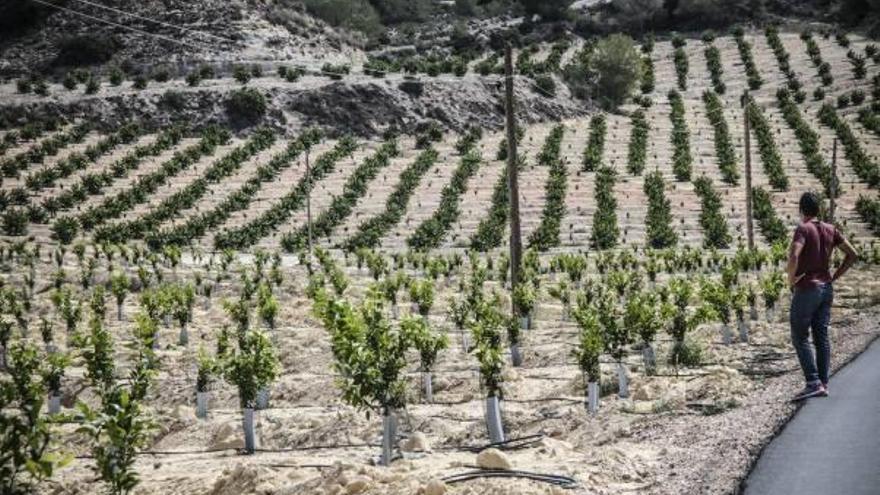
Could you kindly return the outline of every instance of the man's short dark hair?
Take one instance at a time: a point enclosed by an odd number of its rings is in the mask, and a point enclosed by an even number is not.
[[[802,214],[809,217],[814,217],[818,216],[820,209],[820,200],[817,194],[813,192],[805,192],[801,197],[799,203],[799,209]]]

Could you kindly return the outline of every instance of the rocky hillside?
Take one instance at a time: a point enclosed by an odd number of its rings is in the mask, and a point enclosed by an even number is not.
[[[304,13],[295,2],[278,2],[263,0],[147,0],[136,2],[117,0],[54,0],[35,10],[15,3],[0,8],[0,17],[5,17],[4,24],[20,19],[17,29],[8,28],[0,38],[0,75],[9,78],[36,71],[47,74],[59,74],[74,66],[97,66],[116,65],[132,71],[145,70],[159,64],[180,67],[195,62],[224,62],[268,60],[337,62],[359,56],[357,36],[337,31]]]

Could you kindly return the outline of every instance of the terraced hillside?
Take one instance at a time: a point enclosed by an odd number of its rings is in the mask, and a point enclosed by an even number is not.
[[[805,189],[836,196],[835,221],[862,256],[835,289],[833,366],[840,366],[876,338],[880,287],[880,59],[873,43],[855,34],[834,37],[773,28],[712,36],[660,39],[640,45],[654,77],[641,79],[640,93],[615,113],[601,112],[573,99],[558,70],[590,45],[581,39],[517,51],[519,189],[524,258],[520,285],[510,287],[505,134],[500,130],[498,57],[489,53],[464,62],[465,76],[352,62],[348,75],[311,66],[294,77],[267,60],[261,75],[242,84],[222,71],[195,86],[180,77],[161,83],[149,100],[170,89],[214,98],[246,87],[278,95],[322,87],[442,85],[462,99],[440,102],[464,116],[476,100],[478,117],[458,132],[420,123],[416,134],[357,136],[321,131],[295,119],[245,130],[183,122],[155,129],[123,116],[112,127],[81,119],[42,121],[0,131],[0,274],[0,363],[6,410],[23,410],[20,440],[44,445],[36,455],[44,471],[7,475],[41,494],[93,493],[106,487],[130,493],[464,494],[469,493],[734,493],[763,445],[795,410],[786,398],[801,382],[786,323],[785,245],[798,217],[796,200]],[[87,96],[50,84],[49,96],[18,93],[11,105],[38,106],[48,99],[101,101],[143,93],[127,80]],[[757,250],[745,249],[745,121],[749,124]],[[327,101],[324,115],[360,117],[359,109]],[[41,453],[73,454],[66,466]],[[831,167],[834,138],[838,139],[835,180]],[[7,82],[0,93],[9,96],[21,89]]]

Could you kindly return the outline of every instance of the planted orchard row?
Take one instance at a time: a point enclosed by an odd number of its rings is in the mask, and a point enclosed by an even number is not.
[[[683,45],[675,48],[674,51],[674,62],[677,78],[677,84],[680,91],[687,91],[687,77],[689,66],[688,57]]]
[[[421,223],[407,240],[407,244],[410,248],[418,250],[426,250],[433,249],[439,246],[452,225],[460,217],[460,202],[469,181],[477,173],[482,161],[482,157],[472,146],[468,149],[462,150],[463,152],[458,166],[453,174],[451,181],[442,189],[439,207],[428,219]]]
[[[88,146],[83,153],[73,153],[64,160],[57,162],[52,166],[43,168],[25,177],[25,187],[32,191],[38,191],[44,188],[54,186],[56,181],[67,177],[76,171],[83,170],[91,163],[95,162],[98,158],[120,145],[129,143],[138,137],[141,131],[135,124],[123,125],[117,132],[104,138],[96,144]]]
[[[137,146],[123,157],[113,163],[103,171],[82,175],[77,182],[58,194],[43,200],[41,207],[45,212],[45,216],[54,217],[59,211],[69,209],[82,203],[91,195],[98,195],[115,180],[126,177],[140,166],[146,158],[155,157],[177,145],[184,136],[184,128],[178,126],[174,126],[158,135],[152,144]]]
[[[545,188],[545,201],[539,226],[530,236],[528,240],[529,246],[538,250],[543,251],[559,245],[560,223],[566,210],[565,205],[568,172],[566,165],[560,157],[561,144],[565,129],[563,125],[557,125],[551,131],[538,158],[540,166],[546,166],[550,168]]]
[[[751,127],[755,134],[764,171],[768,178],[770,185],[775,189],[784,191],[788,189],[788,178],[782,165],[782,161],[770,126],[762,111],[753,98],[749,97],[747,104],[747,116]]]
[[[119,217],[122,213],[145,201],[171,178],[188,169],[203,157],[212,155],[217,147],[227,142],[230,136],[228,132],[216,127],[211,127],[203,131],[200,142],[179,152],[169,160],[163,163],[158,170],[142,176],[130,187],[112,196],[106,198],[99,204],[88,209],[77,217],[78,221],[83,230],[91,230],[110,219]]]
[[[880,200],[862,196],[857,200],[856,209],[864,221],[869,225],[876,235],[880,235]]]
[[[800,36],[805,43],[807,48],[807,53],[813,63],[816,67],[822,84],[824,86],[830,86],[833,82],[834,78],[831,72],[831,65],[823,60],[821,54],[821,50],[810,31],[803,31]]]
[[[652,248],[659,249],[671,247],[677,244],[678,236],[672,225],[671,205],[665,194],[665,182],[660,172],[656,171],[645,176],[644,191],[648,199],[646,222],[646,229],[647,245]]]
[[[596,171],[601,165],[604,151],[605,139],[607,128],[606,116],[601,113],[595,115],[590,119],[589,126],[589,133],[588,142],[583,154],[582,165],[582,170],[590,172]]]
[[[780,38],[777,26],[768,26],[765,30],[765,37],[775,56],[780,70],[784,73],[787,79],[788,88],[794,95],[794,99],[799,103],[803,103],[806,98],[806,94],[803,90],[803,85],[792,68],[790,62],[790,55],[785,48]]]
[[[703,99],[706,109],[706,114],[714,130],[714,138],[717,162],[724,182],[730,185],[737,185],[739,180],[739,174],[736,162],[736,156],[730,135],[729,129],[724,114],[724,107],[719,97],[713,91],[705,91],[703,94]]]
[[[90,130],[90,126],[84,123],[75,125],[64,131],[52,135],[29,149],[14,156],[3,159],[0,163],[0,169],[5,177],[16,177],[24,170],[33,164],[42,163],[46,157],[55,156],[62,148],[82,142]]]
[[[37,121],[29,122],[20,128],[11,130],[5,133],[0,141],[0,157],[4,156],[9,149],[17,145],[22,144],[27,141],[33,141],[42,137],[48,132],[52,132],[57,130],[60,123],[58,120],[50,119],[43,121]]]
[[[470,241],[470,247],[476,251],[485,252],[495,248],[502,244],[508,221],[510,204],[510,193],[508,177],[508,169],[505,165],[495,184],[488,213],[479,223],[476,231]],[[520,171],[523,166],[523,158],[519,155],[517,165]]]
[[[707,67],[709,71],[714,90],[719,94],[724,94],[726,90],[726,86],[723,80],[723,69],[720,50],[715,45],[710,45],[705,48],[704,53],[707,63]]]
[[[375,248],[387,232],[401,221],[405,213],[410,200],[422,178],[437,161],[439,154],[432,147],[424,151],[401,173],[399,182],[387,200],[384,211],[380,214],[363,222],[358,226],[357,231],[353,236],[344,242],[343,246],[348,250],[352,250],[363,247]]]
[[[396,140],[390,140],[383,144],[372,156],[367,158],[352,174],[343,186],[342,194],[335,197],[329,207],[318,216],[312,223],[312,230],[317,237],[329,236],[335,227],[345,221],[351,213],[358,199],[365,195],[369,184],[383,168],[387,167],[391,159],[397,156],[399,152]],[[282,247],[288,251],[294,251],[307,247],[309,230],[307,226],[303,226],[293,232],[285,234],[281,241]]]
[[[598,171],[595,178],[595,193],[597,208],[594,214],[591,240],[593,245],[597,249],[608,249],[617,245],[620,234],[617,219],[617,203],[614,192],[617,172],[612,168],[604,165]]]
[[[218,160],[205,170],[201,177],[190,183],[181,190],[166,198],[157,205],[137,218],[99,227],[94,234],[94,239],[99,242],[107,242],[122,243],[134,238],[142,238],[147,234],[154,231],[162,223],[172,218],[182,211],[192,207],[203,197],[211,184],[218,184],[240,169],[247,161],[273,144],[276,138],[274,132],[267,129],[259,129],[245,143]]]
[[[673,125],[671,140],[673,147],[673,172],[677,181],[688,181],[691,179],[693,158],[692,157],[690,147],[690,133],[688,128],[683,99],[677,91],[671,90],[668,95],[669,102],[671,107],[670,118]]]
[[[315,129],[307,129],[291,142],[282,153],[272,158],[269,163],[259,166],[243,185],[229,195],[213,209],[198,214],[178,225],[152,232],[146,236],[146,241],[151,247],[156,248],[166,245],[186,245],[202,237],[210,230],[222,224],[234,213],[246,209],[251,203],[255,195],[265,183],[275,180],[282,171],[290,167],[299,156],[311,148],[320,138],[320,134]],[[322,168],[315,167],[312,171],[313,177],[322,177],[329,172]],[[346,140],[353,149],[354,143]]]
[[[777,100],[784,119],[794,133],[805,161],[807,170],[817,178],[823,186],[826,195],[839,194],[839,186],[834,186],[831,167],[826,162],[820,148],[820,137],[810,126],[804,118],[795,102],[791,99],[789,90],[780,89],[777,93]]]
[[[880,187],[880,165],[868,156],[861,146],[849,125],[845,120],[839,116],[833,106],[826,103],[821,108],[818,115],[821,122],[835,131],[843,146],[845,154],[857,176],[871,187],[875,188]]]
[[[722,202],[720,196],[714,188],[711,179],[705,176],[702,176],[694,181],[695,191],[700,198],[701,204],[700,223],[704,233],[704,246],[718,249],[727,248],[730,244],[732,240],[728,227],[726,219],[722,211]]]
[[[243,226],[225,229],[217,234],[214,239],[214,244],[217,249],[241,249],[251,246],[273,231],[293,213],[303,207],[307,196],[313,188],[315,183],[331,173],[336,167],[339,161],[353,153],[357,146],[353,139],[343,138],[338,141],[333,149],[321,155],[311,167],[311,176],[302,178],[295,187],[271,207],[257,217],[249,221]],[[239,196],[224,204],[224,212],[227,206],[238,207],[249,201],[258,184],[255,181],[247,191],[243,188],[239,190]],[[226,212],[219,216],[227,216]],[[267,174],[266,180],[270,179]]]
[[[627,171],[633,175],[640,175],[644,170],[647,154],[647,147],[648,137],[650,130],[650,125],[647,120],[644,111],[640,109],[632,113],[631,118],[631,131],[628,149]]]
[[[785,224],[776,214],[772,204],[772,199],[770,193],[759,187],[752,187],[753,211],[754,218],[758,221],[758,225],[760,230],[770,244],[785,240],[787,235],[787,230]]]
[[[763,80],[761,77],[753,58],[751,44],[745,40],[743,28],[738,28],[734,30],[734,38],[747,75],[747,83],[750,89],[755,90],[760,88],[763,84]]]

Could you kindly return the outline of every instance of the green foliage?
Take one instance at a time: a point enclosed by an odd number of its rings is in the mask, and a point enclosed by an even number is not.
[[[777,215],[772,205],[770,193],[759,187],[753,187],[752,195],[753,199],[753,214],[758,223],[760,229],[769,243],[774,243],[785,240],[787,236],[787,230],[784,223]]]
[[[54,365],[50,363],[48,369],[41,366],[41,359],[33,346],[20,341],[9,349],[8,379],[0,380],[0,456],[0,489],[4,494],[19,495],[35,493],[37,483],[52,476],[55,470],[71,460],[54,452],[49,417],[40,414],[46,393],[45,381],[39,380],[40,374],[49,372]],[[54,364],[60,364],[60,357],[53,360]]]
[[[679,93],[674,90],[670,90],[668,96],[671,107],[670,117],[673,127],[671,139],[673,147],[673,171],[677,181],[690,181],[692,173],[692,166],[693,160],[690,148],[690,132],[688,128],[683,99]]]
[[[620,234],[617,221],[617,203],[614,193],[614,187],[616,180],[616,171],[610,167],[604,166],[596,173],[595,195],[597,203],[597,208],[593,218],[593,227],[591,236],[593,245],[597,249],[609,249],[617,245]]]
[[[604,148],[606,131],[607,129],[606,118],[604,114],[600,113],[592,117],[589,124],[590,130],[588,139],[588,143],[583,155],[583,170],[592,172],[601,166]]]
[[[727,222],[722,210],[722,202],[720,196],[714,188],[711,181],[708,177],[702,176],[694,181],[694,188],[701,201],[700,223],[704,233],[704,246],[712,248],[727,248],[732,240],[728,228]]]
[[[674,246],[678,240],[678,236],[672,225],[671,205],[664,192],[665,187],[662,175],[659,171],[646,175],[644,185],[644,191],[648,199],[648,209],[645,223],[647,242],[652,248],[659,249]]]
[[[488,397],[500,397],[502,393],[501,385],[503,380],[502,371],[504,361],[501,349],[502,338],[501,331],[505,324],[506,320],[499,310],[500,302],[497,295],[486,299],[481,291],[472,293],[476,296],[471,303],[471,309],[473,317],[468,323],[470,329],[473,335],[476,348],[475,353],[479,363],[482,381]]]
[[[737,185],[739,180],[739,174],[736,162],[736,156],[727,123],[724,114],[724,106],[719,97],[714,93],[706,90],[703,94],[703,99],[706,109],[706,114],[712,125],[714,130],[716,157],[724,182],[730,185]]]
[[[239,336],[237,349],[230,347],[225,354],[221,356],[223,373],[226,380],[238,388],[240,404],[242,408],[254,408],[258,391],[267,388],[278,376],[280,372],[280,363],[268,335],[260,331],[250,330]]]
[[[432,216],[420,224],[415,231],[407,240],[407,245],[412,249],[423,251],[438,247],[455,220],[460,216],[460,201],[470,179],[477,171],[481,163],[481,157],[476,151],[470,151],[462,156],[449,184],[447,184],[441,192],[441,197],[439,206]]]
[[[267,99],[260,91],[255,88],[241,88],[233,91],[227,99],[225,103],[227,114],[232,121],[248,125],[252,125],[262,119],[267,110]]]
[[[747,77],[747,83],[750,89],[755,90],[759,89],[763,84],[763,80],[760,75],[751,52],[751,44],[744,39],[744,33],[739,30],[734,33],[734,37],[740,54],[741,59],[745,68]]]
[[[574,318],[580,328],[578,346],[573,353],[582,372],[586,375],[589,382],[599,382],[601,377],[600,368],[600,357],[605,345],[599,315],[596,309],[588,305],[579,304],[573,314]]]
[[[344,185],[342,193],[334,198],[330,206],[312,221],[312,232],[316,237],[329,236],[336,227],[347,219],[352,212],[358,200],[366,194],[369,184],[383,168],[387,167],[391,160],[398,155],[399,151],[396,141],[392,140],[386,142],[371,156],[365,159],[351,175]],[[288,251],[294,251],[307,247],[308,241],[308,226],[304,226],[284,236],[281,241],[282,247]]]
[[[647,146],[650,127],[643,110],[639,109],[634,112],[631,117],[631,124],[632,126],[628,150],[627,171],[633,175],[640,175],[644,170],[647,154]]]
[[[774,308],[781,295],[786,283],[782,271],[774,271],[759,279],[759,281],[762,295],[766,308],[770,309]]]
[[[880,165],[866,153],[847,121],[839,116],[833,106],[827,103],[821,107],[818,115],[821,122],[835,131],[838,138],[843,146],[845,155],[859,179],[865,182],[871,187],[880,187]]]
[[[528,246],[542,251],[558,245],[561,220],[565,213],[565,198],[567,186],[567,167],[560,157],[561,142],[564,134],[564,129],[563,125],[557,125],[553,129],[545,142],[541,152],[538,156],[539,165],[549,166],[550,170],[545,187],[545,201],[540,224],[528,239]]]
[[[687,91],[687,78],[689,67],[689,61],[686,52],[683,47],[679,47],[674,50],[674,64],[676,72],[678,89],[681,91]]]
[[[382,413],[392,409],[399,409],[405,405],[406,387],[404,372],[406,364],[406,352],[415,345],[414,322],[395,328],[385,318],[383,305],[376,292],[370,292],[363,303],[355,307],[347,301],[331,297],[324,291],[319,290],[314,296],[314,311],[330,334],[332,351],[335,359],[334,368],[341,376],[338,383],[343,395],[343,401],[359,410]]]
[[[439,155],[432,147],[423,152],[401,173],[399,182],[387,200],[384,211],[380,214],[370,218],[359,225],[356,233],[344,243],[344,247],[350,251],[359,247],[375,247],[386,233],[403,218],[408,204],[423,177],[437,161]]]
[[[426,318],[408,317],[402,320],[400,325],[403,332],[411,335],[413,342],[413,347],[418,351],[420,358],[420,367],[423,372],[430,372],[435,364],[438,354],[449,347],[449,340],[447,335],[432,332]]]

